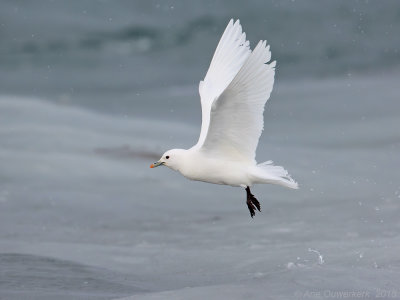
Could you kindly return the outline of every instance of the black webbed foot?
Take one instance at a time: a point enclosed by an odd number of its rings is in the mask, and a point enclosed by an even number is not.
[[[246,190],[247,198],[246,204],[247,204],[250,214],[252,218],[255,216],[255,211],[256,209],[261,212],[261,207],[259,202],[254,196],[251,192],[249,187],[247,186],[245,190]]]

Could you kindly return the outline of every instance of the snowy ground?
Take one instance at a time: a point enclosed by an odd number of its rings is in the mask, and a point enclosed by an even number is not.
[[[149,164],[169,148],[191,146],[197,138],[199,127],[190,120],[198,115],[198,103],[187,102],[188,115],[174,122],[168,121],[169,115],[159,121],[99,114],[79,108],[54,104],[42,100],[1,96],[0,101],[0,180],[0,299],[158,299],[232,299],[361,298],[400,298],[400,219],[400,175],[400,111],[398,75],[381,78],[353,78],[278,84],[267,107],[265,130],[260,142],[257,157],[260,162],[271,159],[287,168],[302,187],[297,191],[271,186],[256,186],[253,192],[262,203],[262,212],[251,220],[245,204],[245,192],[241,189],[189,181],[166,168],[149,169]],[[164,108],[176,98],[176,94],[163,95],[168,100],[152,109]],[[194,88],[185,90],[182,99],[196,93]]]

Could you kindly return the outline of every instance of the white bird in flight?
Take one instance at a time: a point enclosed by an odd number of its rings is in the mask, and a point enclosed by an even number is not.
[[[188,179],[211,183],[242,187],[246,190],[247,197],[246,202],[252,218],[255,214],[256,209],[261,210],[259,202],[250,191],[250,187],[254,184],[276,184],[297,190],[298,185],[283,167],[273,165],[271,160],[257,165],[255,158],[256,148],[263,129],[263,113],[265,104],[269,98],[273,87],[276,61],[269,63],[271,57],[271,53],[265,41],[260,41],[252,52],[238,19],[235,23],[231,18],[219,42],[204,80],[200,81],[199,88],[202,111],[202,120],[200,136],[196,145],[189,149],[173,149],[165,152],[159,160],[149,167],[153,168],[164,165],[180,173]]]

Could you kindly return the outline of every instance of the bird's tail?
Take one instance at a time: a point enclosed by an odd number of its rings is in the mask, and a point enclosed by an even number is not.
[[[283,186],[294,189],[298,189],[298,183],[294,180],[291,177],[285,169],[281,166],[275,166],[272,161],[267,161],[256,165],[255,170],[252,174],[255,176],[258,183],[268,183],[275,184]]]

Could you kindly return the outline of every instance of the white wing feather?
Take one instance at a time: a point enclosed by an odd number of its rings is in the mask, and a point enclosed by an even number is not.
[[[259,139],[263,129],[263,113],[265,104],[269,97],[273,87],[275,70],[275,62],[267,64],[272,56],[267,45],[266,47],[266,41],[260,41],[254,50],[248,57],[240,70],[218,98],[214,100],[211,106],[211,112],[207,134],[201,147],[203,151],[211,152],[215,155],[219,155],[225,157],[225,159],[240,160],[255,162],[255,153]],[[203,114],[203,121],[205,117]]]
[[[200,136],[198,142],[193,148],[200,148],[205,140],[208,131],[210,120],[211,107],[215,99],[217,99],[232,81],[235,76],[243,65],[251,52],[249,47],[249,43],[246,39],[246,34],[242,32],[242,28],[238,19],[234,24],[233,19],[231,19],[224,32],[220,40],[213,57],[208,71],[203,81],[200,82],[199,87],[199,91],[201,99],[202,113],[202,123]]]

